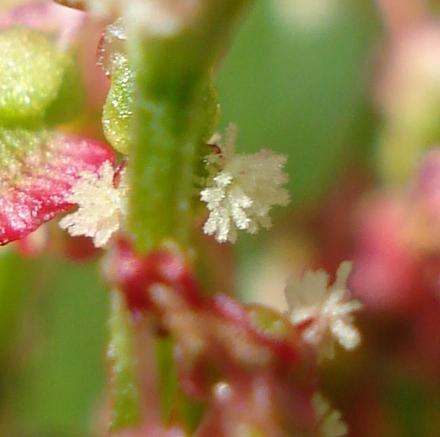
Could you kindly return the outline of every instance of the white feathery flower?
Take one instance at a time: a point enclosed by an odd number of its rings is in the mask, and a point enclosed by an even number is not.
[[[214,235],[219,242],[235,242],[238,230],[245,230],[252,234],[257,233],[260,227],[269,228],[271,224],[269,213],[272,206],[279,205],[286,206],[290,200],[287,190],[282,186],[289,180],[283,170],[287,158],[266,149],[253,154],[234,154],[236,133],[234,125],[227,129],[225,144],[221,147],[221,154],[207,156],[208,170],[210,174],[207,181],[206,188],[201,191],[201,200],[206,203],[209,211],[209,216],[204,226],[204,232],[209,235]]]
[[[341,346],[348,350],[352,350],[360,344],[360,333],[353,324],[353,317],[352,313],[362,308],[361,303],[350,297],[346,283],[352,267],[351,263],[346,261],[341,264],[338,270],[336,280],[333,285],[329,287],[329,276],[324,270],[312,271],[307,271],[300,281],[289,284],[286,290],[286,296],[291,321],[296,325],[306,326],[302,333],[304,341],[316,347],[322,348],[323,354],[331,358],[334,354],[334,338],[338,341]]]
[[[341,414],[338,410],[332,409],[330,404],[327,399],[323,397],[319,392],[313,395],[312,403],[319,423],[319,435],[322,437],[341,437],[347,435],[348,431],[346,424],[342,421]]]
[[[97,174],[90,172],[83,172],[66,199],[69,202],[78,205],[78,209],[74,212],[65,216],[59,223],[60,227],[67,230],[71,236],[84,236],[93,238],[95,247],[102,247],[109,241],[111,237],[120,227],[122,221],[126,214],[127,185],[123,170],[120,175],[120,182],[118,187],[114,187],[114,178],[115,172],[111,163],[107,161],[102,165]]]

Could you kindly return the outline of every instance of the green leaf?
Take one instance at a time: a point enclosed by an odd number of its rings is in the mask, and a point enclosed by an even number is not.
[[[96,422],[91,423],[91,411],[98,413],[104,386],[103,350],[106,339],[105,321],[108,314],[108,293],[101,285],[96,264],[90,263],[80,265],[64,260],[60,256],[46,255],[42,258],[32,258],[27,263],[32,271],[20,269],[20,280],[26,279],[28,295],[25,317],[22,323],[20,333],[25,328],[25,338],[15,358],[20,360],[23,352],[26,356],[26,366],[17,366],[18,378],[12,381],[10,372],[4,375],[12,386],[10,406],[16,416],[16,423],[20,425],[17,435],[52,436],[91,436],[90,429]],[[17,289],[9,287],[9,292],[16,293]],[[13,275],[18,279],[19,271]]]
[[[111,297],[110,336],[110,342],[108,352],[108,356],[111,366],[111,379],[113,410],[111,425],[112,430],[117,430],[134,425],[138,422],[140,416],[138,384],[136,372],[136,360],[134,351],[133,336],[130,314],[125,304],[123,296],[118,291],[113,291]]]

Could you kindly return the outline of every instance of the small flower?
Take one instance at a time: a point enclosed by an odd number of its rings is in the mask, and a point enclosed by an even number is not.
[[[334,338],[346,349],[352,351],[360,342],[360,335],[357,329],[352,324],[353,320],[352,313],[362,308],[361,303],[350,298],[347,288],[346,283],[352,267],[351,262],[343,262],[339,267],[335,283],[329,288],[329,275],[322,270],[306,272],[300,281],[290,284],[286,291],[286,295],[291,320],[295,325],[304,327],[302,333],[304,341],[316,347],[323,347],[323,351],[326,356],[332,357],[334,353]]]
[[[286,161],[286,156],[276,154],[268,150],[263,150],[253,154],[234,154],[235,144],[235,126],[230,126],[227,131],[225,144],[220,147],[222,153],[210,156],[206,159],[209,175],[206,188],[201,191],[201,200],[206,203],[209,211],[209,216],[204,226],[204,232],[209,235],[214,235],[219,242],[236,241],[237,230],[246,230],[252,234],[258,233],[259,227],[269,228],[271,224],[269,213],[272,206],[279,205],[285,206],[289,201],[288,191],[282,187],[287,181],[289,177],[282,171]]]
[[[124,176],[124,172],[121,172],[119,185],[115,187],[114,180],[115,172],[111,163],[107,160],[100,168],[98,173],[82,172],[77,182],[73,187],[67,199],[70,203],[77,204],[78,208],[75,212],[64,217],[60,222],[60,227],[67,230],[71,236],[85,236],[93,238],[94,243],[96,247],[102,247],[109,241],[111,237],[120,227],[122,219],[126,216],[127,183]]]
[[[319,435],[323,437],[341,437],[347,435],[348,429],[346,425],[341,418],[341,413],[337,410],[332,410],[330,403],[319,393],[315,393],[312,399],[312,403],[319,422]]]

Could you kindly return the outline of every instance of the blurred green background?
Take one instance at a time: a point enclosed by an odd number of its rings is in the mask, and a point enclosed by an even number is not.
[[[357,0],[333,0],[340,5],[335,12],[310,21],[280,8],[289,4],[281,0],[257,0],[257,4],[238,33],[219,73],[218,81],[222,111],[222,126],[234,121],[239,127],[239,150],[252,151],[267,147],[288,154],[292,207],[297,209],[311,208],[339,179],[342,171],[353,159],[366,158],[374,141],[375,121],[369,103],[369,81],[372,75],[372,59],[380,41],[380,27],[373,8],[373,1]],[[91,432],[91,415],[97,411],[102,398],[105,373],[103,356],[106,333],[107,294],[100,280],[96,264],[83,266],[51,257],[24,261],[3,247],[0,252],[0,353],[1,357],[0,396],[4,418],[0,423],[14,424],[15,429],[0,433],[9,437],[51,437],[88,436]],[[239,263],[243,276],[253,267],[264,237],[256,240],[242,238],[237,249]],[[293,9],[298,1],[290,0]]]

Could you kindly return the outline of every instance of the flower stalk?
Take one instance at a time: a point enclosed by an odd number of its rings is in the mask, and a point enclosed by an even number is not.
[[[111,425],[111,429],[116,430],[131,426],[139,421],[140,417],[139,401],[140,397],[136,372],[136,363],[133,336],[133,327],[130,319],[130,315],[125,305],[123,295],[115,290],[111,295],[110,335],[111,339],[107,352],[112,371],[111,380],[112,385],[113,415]]]

